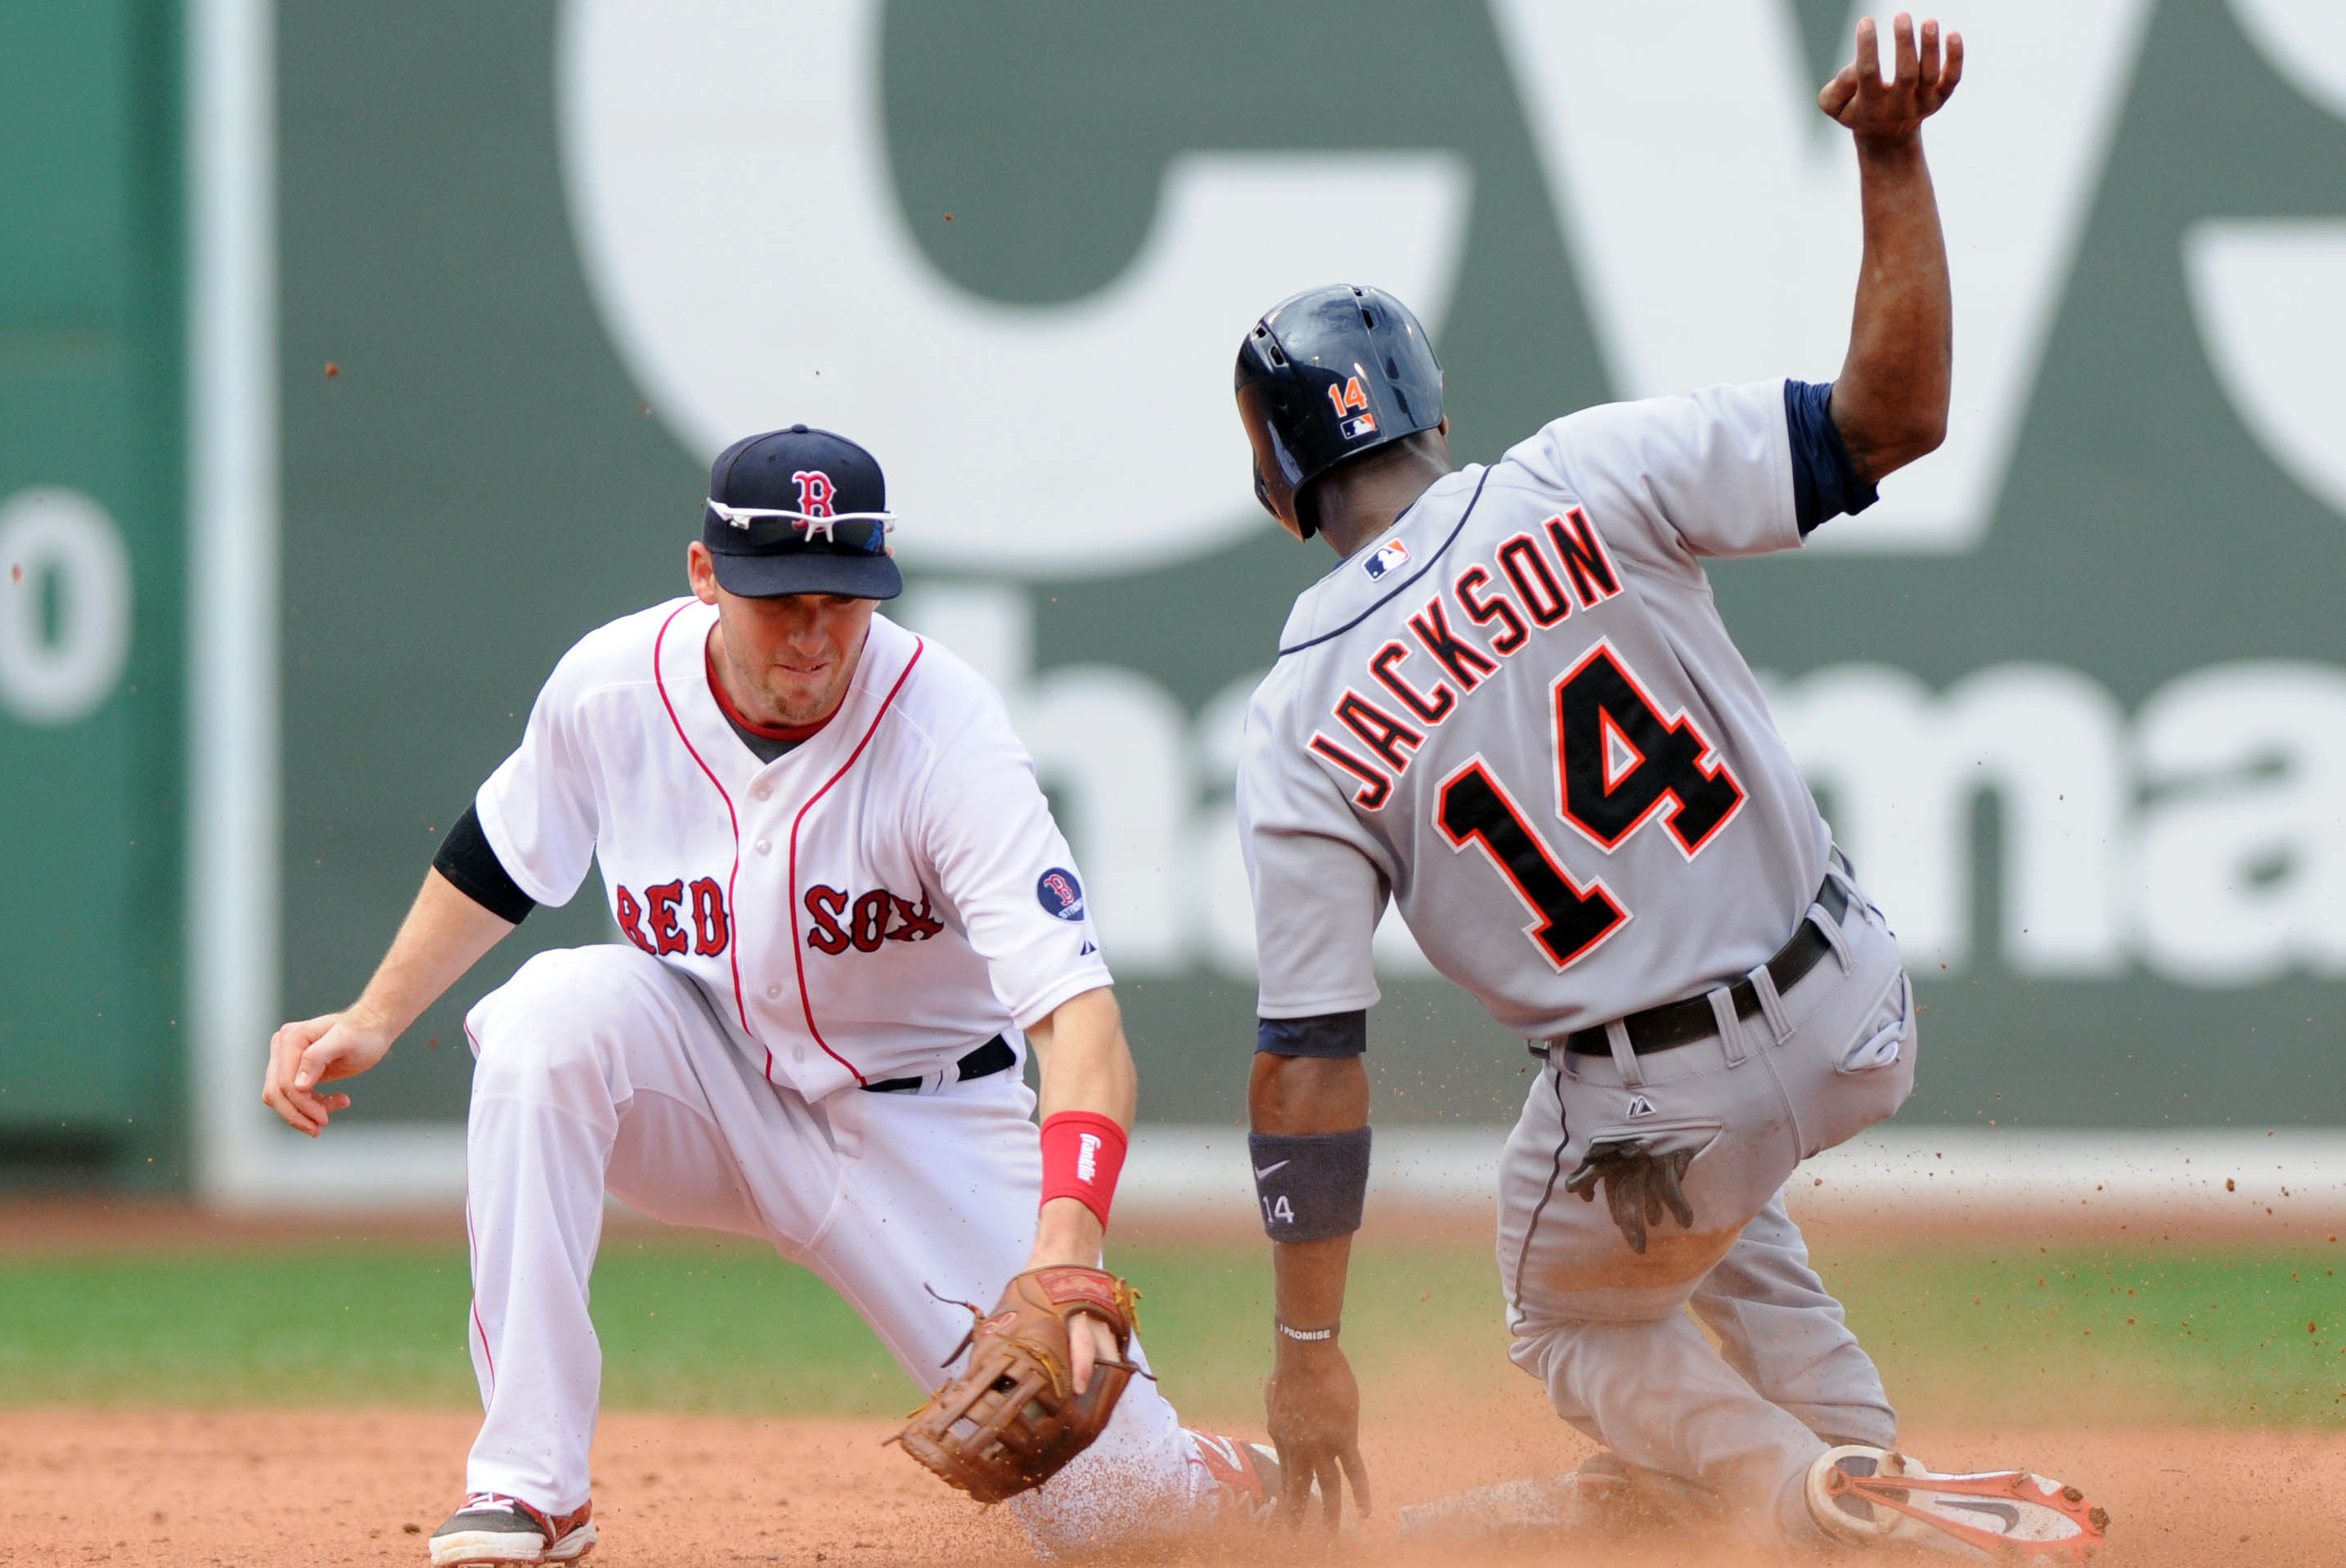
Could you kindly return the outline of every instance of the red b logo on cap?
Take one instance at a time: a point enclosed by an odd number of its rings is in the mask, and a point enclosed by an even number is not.
[[[797,471],[791,476],[798,488],[800,513],[810,517],[830,517],[834,515],[833,504],[835,487],[830,476],[821,471]]]

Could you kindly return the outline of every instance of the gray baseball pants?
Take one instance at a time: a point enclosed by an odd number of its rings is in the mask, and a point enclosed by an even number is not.
[[[1815,1272],[1781,1194],[1797,1164],[1892,1114],[1912,1091],[1917,1038],[1912,989],[1881,912],[1854,891],[1840,921],[1814,904],[1808,912],[1833,949],[1780,996],[1762,969],[1753,972],[1764,1012],[1743,1021],[1714,993],[1713,1013],[1730,1027],[1709,1039],[1637,1057],[1616,1024],[1610,1059],[1552,1051],[1506,1145],[1501,1176],[1498,1258],[1517,1364],[1543,1380],[1560,1416],[1630,1462],[1709,1490],[1756,1530],[1800,1543],[1815,1538],[1802,1496],[1802,1476],[1831,1440],[1893,1446],[1897,1422],[1877,1371]],[[1652,1227],[1642,1256],[1627,1245],[1602,1197],[1585,1203],[1563,1186],[1596,1142],[1645,1138],[1658,1153],[1696,1150],[1682,1183],[1696,1221],[1688,1230],[1668,1218]],[[1716,1351],[1683,1309],[1689,1307],[1719,1339]]]

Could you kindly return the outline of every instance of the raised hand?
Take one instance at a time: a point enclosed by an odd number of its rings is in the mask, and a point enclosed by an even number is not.
[[[1938,20],[1927,18],[1921,25],[1919,44],[1911,15],[1901,13],[1893,20],[1893,75],[1885,85],[1880,71],[1877,28],[1872,17],[1861,19],[1856,31],[1855,59],[1823,87],[1817,98],[1821,110],[1853,133],[1860,142],[1895,142],[1914,137],[1923,120],[1938,110],[1953,92],[1963,74],[1964,52],[1960,33],[1946,33],[1943,54]]]

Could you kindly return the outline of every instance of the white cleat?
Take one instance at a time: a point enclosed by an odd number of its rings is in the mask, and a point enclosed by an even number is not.
[[[1902,1453],[1861,1444],[1833,1447],[1812,1464],[1806,1478],[1806,1502],[1820,1529],[1837,1542],[1855,1547],[1898,1542],[1943,1551],[1974,1561],[2083,1564],[2106,1543],[2107,1511],[2087,1502],[2079,1489],[2023,1471],[1939,1475]]]

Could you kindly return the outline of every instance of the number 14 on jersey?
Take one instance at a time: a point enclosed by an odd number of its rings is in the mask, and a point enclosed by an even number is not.
[[[1686,713],[1665,718],[1606,639],[1601,640],[1552,684],[1550,709],[1558,819],[1607,854],[1658,822],[1687,860],[1692,860],[1736,814],[1746,796],[1730,770]],[[1479,849],[1537,918],[1525,934],[1558,972],[1587,955],[1631,917],[1598,876],[1576,881],[1480,753],[1445,777],[1435,794],[1434,820],[1454,850]]]

